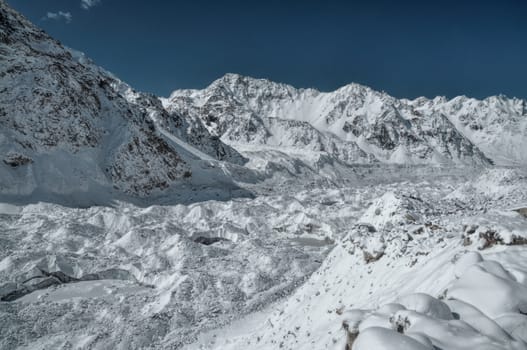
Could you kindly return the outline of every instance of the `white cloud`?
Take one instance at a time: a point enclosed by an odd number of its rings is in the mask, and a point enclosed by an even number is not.
[[[65,23],[70,23],[72,19],[72,16],[70,12],[67,12],[59,11],[57,12],[47,12],[46,16],[44,16],[43,20],[64,20],[67,22]]]
[[[81,7],[86,10],[88,10],[92,7],[96,5],[101,1],[99,0],[81,0]]]

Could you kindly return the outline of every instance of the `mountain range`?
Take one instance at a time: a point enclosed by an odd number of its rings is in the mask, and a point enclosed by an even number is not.
[[[276,153],[307,165],[315,172],[337,163],[345,167],[373,164],[472,166],[509,165],[526,164],[527,113],[525,100],[496,96],[481,100],[466,97],[399,99],[358,84],[350,84],[332,92],[320,92],[314,89],[297,89],[289,85],[227,73],[203,90],[176,90],[166,99],[139,92],[95,64],[81,53],[65,47],[0,1],[0,113],[1,195],[11,197],[58,195],[79,196],[88,193],[116,193],[139,197],[153,197],[188,185],[223,186],[232,180],[226,168],[234,166],[238,173],[260,171],[256,160],[265,158],[266,164],[277,162]]]
[[[236,148],[244,149],[247,145],[327,154],[348,164],[368,163],[423,164],[455,164],[476,165],[493,164],[508,165],[525,163],[527,159],[522,149],[527,146],[524,136],[527,130],[526,100],[496,96],[478,100],[462,96],[449,100],[443,97],[428,99],[423,97],[413,100],[397,99],[389,95],[358,84],[350,84],[333,92],[325,93],[312,89],[296,89],[291,86],[262,79],[255,79],[234,74],[227,74],[203,90],[178,90],[173,92],[169,98],[161,100],[167,111],[200,118],[211,134]]]
[[[330,93],[227,73],[202,90],[176,90],[167,98],[139,92],[77,51],[63,46],[0,0],[0,349],[169,349],[268,350],[272,349],[421,350],[450,349],[527,350],[527,113],[525,100],[496,96],[480,100],[467,97],[400,99],[355,83]]]

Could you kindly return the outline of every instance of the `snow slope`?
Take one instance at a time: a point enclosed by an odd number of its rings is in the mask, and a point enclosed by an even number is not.
[[[494,190],[501,193],[501,198],[485,199],[480,195],[464,200],[453,201],[448,198],[453,188],[447,182],[442,185],[431,183],[429,179],[410,187],[403,183],[376,187],[382,194],[359,217],[356,225],[341,233],[341,238],[318,270],[294,293],[262,311],[236,321],[227,327],[203,333],[196,342],[184,349],[391,349],[527,349],[526,328],[527,249],[527,218],[510,209],[527,203],[524,171],[505,172],[508,177],[515,179],[515,192],[508,192],[499,182],[505,173],[495,170],[482,174],[475,182],[488,182],[488,177],[494,177]],[[505,239],[512,234],[504,222],[515,221],[516,242]],[[495,232],[495,237],[489,236],[488,231]]]
[[[136,91],[77,52],[62,46],[0,1],[0,262],[0,349],[349,349],[527,349],[527,171],[525,167],[525,101],[498,96],[479,101],[470,98],[400,100],[353,83],[330,94],[229,74],[202,91],[182,90],[163,100]]]
[[[524,150],[527,146],[525,136],[527,132],[527,116],[526,101],[518,98],[508,98],[502,95],[489,97],[483,100],[478,100],[461,96],[451,100],[441,99],[427,100],[423,98],[408,102],[412,107],[426,115],[432,112],[445,114],[460,131],[497,164],[506,165],[524,165],[527,160]]]
[[[208,176],[211,187],[215,185],[214,176],[192,173],[201,167],[195,165],[199,158],[188,152],[188,142],[195,140],[194,145],[213,155],[206,159],[228,159],[235,163],[243,160],[236,152],[213,137],[203,128],[189,128],[182,118],[169,117],[156,97],[138,93],[109,73],[98,67],[79,53],[66,48],[0,1],[0,52],[3,60],[0,69],[0,177],[0,196],[7,198],[29,198],[44,200],[61,197],[70,202],[85,205],[109,202],[113,196],[125,194],[137,197],[156,196],[171,188],[191,185],[195,176],[201,182]],[[175,147],[158,129],[154,120],[172,119],[180,141]],[[215,166],[220,177],[223,172],[220,166]]]
[[[328,155],[338,160],[349,164],[377,162],[403,164],[462,164],[483,165],[492,162],[500,164],[525,164],[524,148],[527,123],[525,101],[497,96],[480,101],[463,97],[448,100],[444,98],[407,100],[400,100],[358,84],[350,84],[328,94],[311,89],[296,89],[288,85],[228,73],[203,90],[178,90],[162,101],[168,111],[202,119],[212,134],[219,136],[225,142],[242,151],[246,145],[273,147],[277,149]]]
[[[122,202],[111,207],[69,208],[54,204],[2,205],[0,219],[0,281],[0,348],[43,349],[89,348],[183,349],[344,349],[348,341],[356,338],[354,348],[408,349],[409,344],[417,348],[463,349],[466,344],[487,349],[525,349],[524,289],[527,285],[526,251],[523,239],[527,238],[527,221],[521,209],[527,207],[527,173],[520,169],[491,169],[479,173],[431,172],[411,180],[399,168],[400,178],[386,179],[386,169],[365,168],[363,180],[311,184],[311,179],[274,187],[275,178],[251,186],[259,196],[252,198],[141,208]],[[493,197],[470,189],[493,187]],[[444,336],[445,332],[455,332],[458,337]]]

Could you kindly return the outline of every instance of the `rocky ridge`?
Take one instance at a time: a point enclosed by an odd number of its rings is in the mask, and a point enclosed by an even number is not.
[[[0,152],[3,161],[0,165],[0,194],[4,196],[63,195],[116,192],[142,197],[161,192],[176,184],[188,182],[193,178],[193,162],[199,159],[167,139],[158,129],[154,120],[164,123],[171,121],[174,134],[181,138],[181,142],[200,148],[212,158],[241,163],[243,159],[236,152],[208,133],[206,129],[173,114],[169,117],[155,96],[136,92],[111,74],[96,66],[81,54],[65,47],[10,8],[5,2],[0,1],[0,54],[2,62],[0,69]]]
[[[464,97],[458,97],[451,100],[440,97],[434,99],[420,98],[413,100],[399,99],[358,84],[350,84],[328,94],[312,89],[297,89],[288,85],[228,73],[203,90],[175,90],[163,103],[169,112],[180,113],[202,119],[210,132],[236,148],[242,149],[249,145],[316,152],[330,155],[348,164],[367,163],[484,165],[525,163],[526,157],[517,149],[522,147],[527,125],[525,101],[501,96],[490,97],[481,101]],[[509,137],[503,138],[504,133]]]

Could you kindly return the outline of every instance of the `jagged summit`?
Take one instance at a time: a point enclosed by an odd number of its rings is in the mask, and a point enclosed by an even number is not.
[[[137,196],[147,196],[195,178],[216,180],[230,175],[193,176],[201,168],[193,163],[202,160],[217,160],[242,165],[266,152],[278,152],[294,159],[303,158],[314,171],[340,164],[351,166],[358,164],[445,164],[452,165],[527,164],[527,117],[525,100],[496,96],[481,100],[463,97],[448,100],[443,97],[433,98],[399,99],[354,82],[331,92],[321,92],[314,89],[298,89],[290,85],[228,73],[202,90],[176,90],[166,100],[138,92],[79,53],[66,48],[0,1],[0,50],[3,60],[0,70],[0,126],[0,150],[2,154],[0,195],[27,196],[36,193],[84,193],[107,188]]]
[[[342,87],[332,92],[320,92],[314,89],[297,89],[289,85],[229,73],[215,81],[204,90],[175,90],[168,99],[163,99],[164,106],[170,111],[182,111],[202,120],[210,132],[235,148],[245,145],[284,148],[294,148],[294,152],[306,150],[328,154],[345,163],[369,163],[373,162],[407,164],[524,164],[527,160],[526,156],[516,150],[526,145],[523,137],[527,123],[522,100],[506,98],[502,96],[490,97],[482,101],[460,96],[449,100],[444,97],[408,99],[398,99],[384,92],[378,92],[366,86],[354,83]],[[508,135],[506,139],[496,136],[504,132]]]
[[[499,96],[478,100],[466,97],[402,100],[356,83],[328,93],[229,73],[202,90],[179,90],[166,99],[138,92],[76,51],[64,47],[0,2],[0,349],[152,349],[267,350],[284,349],[423,350],[444,349],[527,350],[527,169],[488,164],[527,165],[526,101]]]
[[[300,91],[311,90],[320,93],[334,93],[338,92],[351,94],[362,95],[369,93],[375,94],[395,101],[421,103],[432,102],[435,104],[459,101],[473,101],[495,103],[499,102],[506,103],[509,101],[515,101],[520,102],[525,100],[515,97],[510,97],[504,94],[500,94],[486,97],[482,99],[475,98],[465,95],[461,95],[450,98],[443,96],[436,96],[431,98],[423,96],[412,98],[402,98],[398,99],[392,96],[388,92],[373,89],[369,86],[355,82],[351,82],[338,88],[333,91],[328,92],[319,90],[315,88],[298,88],[290,84],[275,81],[265,78],[257,78],[236,73],[228,72],[219,78],[214,80],[206,89],[220,85],[233,87],[235,89],[249,85],[254,86],[258,85],[262,87],[275,86],[280,86],[289,89]],[[180,91],[186,91],[187,89],[174,90],[172,94],[179,94]],[[196,89],[188,89],[192,91],[200,91]]]

